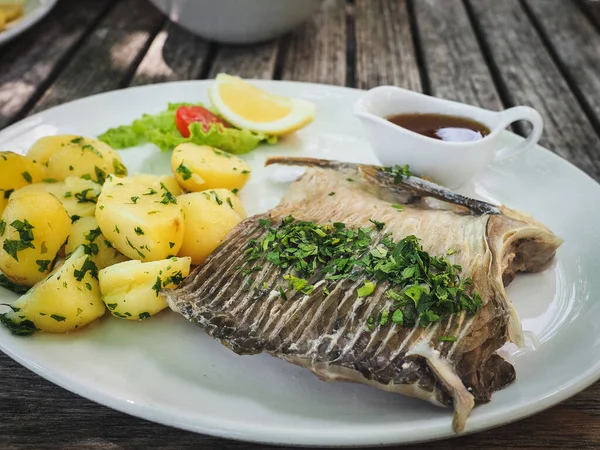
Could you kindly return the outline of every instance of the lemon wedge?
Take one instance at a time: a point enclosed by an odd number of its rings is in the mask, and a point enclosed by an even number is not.
[[[214,83],[209,90],[209,96],[213,105],[228,122],[239,128],[251,131],[279,136],[292,133],[309,124],[314,119],[315,105],[302,99],[284,97],[272,95],[246,82],[239,77],[220,73],[217,76]]]

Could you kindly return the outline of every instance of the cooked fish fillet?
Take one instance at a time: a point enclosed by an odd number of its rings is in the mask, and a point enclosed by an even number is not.
[[[518,272],[538,272],[549,265],[562,241],[546,227],[521,213],[465,197],[414,176],[397,179],[379,167],[301,158],[273,158],[266,163],[309,165],[304,175],[293,183],[278,206],[267,213],[246,219],[230,233],[221,246],[176,289],[163,291],[171,308],[205,329],[207,333],[238,354],[253,354],[265,352],[308,369],[323,380],[357,382],[388,391],[416,397],[440,406],[454,406],[453,428],[459,433],[475,404],[489,402],[492,393],[515,380],[515,368],[496,353],[507,341],[522,344],[521,325],[504,288]],[[290,215],[296,219],[323,224],[342,222],[349,228],[372,227],[374,221],[385,224],[380,233],[391,233],[396,240],[412,235],[419,238],[424,250],[433,255],[445,255],[449,248],[456,252],[447,258],[462,268],[461,276],[473,278],[472,288],[482,297],[482,305],[475,314],[452,314],[426,326],[407,327],[396,324],[368,327],[368,319],[376,312],[390,307],[391,301],[385,294],[390,285],[380,281],[371,296],[359,297],[356,292],[365,279],[338,281],[325,290],[324,274],[317,272],[310,282],[316,287],[310,295],[288,290],[285,300],[274,291],[244,288],[251,282],[256,286],[272,286],[290,272],[264,260],[249,261],[246,253],[249,243],[262,238],[267,231],[258,225],[262,218],[275,224]],[[449,334],[457,338],[453,343],[439,339]],[[249,274],[244,270],[254,266],[261,269]],[[402,211],[391,205],[398,203],[406,205]]]

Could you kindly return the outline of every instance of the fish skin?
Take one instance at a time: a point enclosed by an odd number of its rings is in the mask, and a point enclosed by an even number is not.
[[[436,405],[454,407],[453,427],[456,432],[461,432],[474,405],[490,401],[492,393],[513,382],[516,376],[514,367],[495,352],[508,341],[521,345],[522,333],[518,318],[504,289],[518,271],[534,272],[546,269],[562,241],[545,226],[515,211],[464,197],[415,177],[405,180],[408,185],[390,183],[390,176],[377,167],[321,160],[277,158],[273,163],[308,165],[308,169],[289,189],[277,207],[267,213],[247,218],[232,231],[222,245],[176,289],[162,291],[172,309],[203,328],[210,335],[238,354],[253,354],[265,352],[311,370],[322,380],[360,382],[384,390],[420,398]],[[308,282],[316,286],[311,296],[287,290],[287,302],[273,294],[271,288],[279,285],[286,287],[282,276],[289,272],[262,260],[248,262],[244,252],[251,239],[261,239],[268,232],[259,226],[260,219],[267,219],[275,225],[288,216],[321,224],[344,222],[348,228],[373,226],[369,219],[386,223],[380,235],[391,232],[395,241],[412,234],[419,237],[424,250],[434,255],[445,254],[450,247],[457,251],[448,259],[464,268],[460,276],[473,278],[473,288],[483,298],[483,305],[475,315],[456,314],[424,327],[376,326],[372,332],[365,326],[370,315],[389,306],[390,300],[383,295],[390,285],[380,281],[371,297],[359,298],[355,291],[364,281],[341,280],[329,288],[329,296],[323,293],[322,274],[316,273]],[[425,194],[429,189],[438,200],[447,200],[441,209],[433,209]],[[238,267],[247,268],[252,266],[263,266],[259,271],[243,277]],[[440,342],[439,336],[457,335],[457,342]],[[246,282],[251,278],[259,290],[245,291]],[[406,208],[399,213],[390,203],[403,203]],[[270,289],[261,289],[264,281]]]

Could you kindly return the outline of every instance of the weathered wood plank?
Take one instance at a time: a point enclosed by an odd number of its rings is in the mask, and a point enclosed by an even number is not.
[[[283,63],[282,79],[339,85],[346,85],[346,33],[345,0],[328,0],[319,14],[291,35]]]
[[[59,2],[48,16],[26,33],[7,45],[0,57],[0,125],[0,129],[19,117],[22,111],[40,92],[54,75],[62,69],[66,59],[82,39],[86,32],[112,2],[112,0],[96,0],[66,1]]]
[[[600,28],[600,2],[597,0],[574,0],[579,1],[582,5],[584,10],[590,18],[594,21],[596,25]]]
[[[158,34],[155,38],[135,73],[131,85],[140,85],[163,82],[194,79],[199,77],[208,55],[209,43],[169,21]]]
[[[420,0],[413,3],[425,65],[432,95],[494,110],[502,110],[502,103],[488,67],[485,61],[462,0]]]
[[[467,0],[473,12],[477,27],[491,53],[492,58],[506,88],[506,94],[511,104],[524,104],[536,108],[544,118],[545,128],[541,143],[570,161],[595,178],[600,180],[600,160],[595,153],[600,146],[600,140],[571,90],[544,45],[518,0]]]
[[[526,4],[533,14],[545,37],[550,43],[554,51],[573,82],[580,101],[585,103],[594,116],[596,123],[600,123],[600,34],[578,6],[571,1],[557,0],[527,0]]]
[[[248,46],[226,45],[221,45],[218,49],[209,74],[209,78],[214,78],[219,73],[225,73],[239,76],[243,78],[248,78],[271,79],[274,75],[275,67],[279,46],[279,41],[269,41],[269,42]]]
[[[119,88],[128,82],[140,59],[146,50],[149,42],[164,22],[164,16],[145,0],[120,0],[88,38],[53,84],[49,88],[32,110],[35,112],[78,98]]]
[[[355,5],[356,63],[356,83],[358,88],[366,89],[381,85],[389,84],[418,91],[422,90],[420,75],[412,35],[406,0],[356,0]]]
[[[280,448],[219,439],[187,432],[137,419],[96,404],[62,389],[46,381],[19,365],[0,353],[0,379],[8,380],[0,391],[0,449],[35,449],[56,448],[106,450],[121,448],[158,448],[168,450],[191,448],[216,448],[225,450],[244,449],[251,450]],[[437,442],[397,448],[402,449],[438,448],[443,449],[476,449],[485,448],[522,450],[532,448],[573,449],[596,448],[600,434],[600,382],[558,406],[534,416],[512,424],[473,435]]]

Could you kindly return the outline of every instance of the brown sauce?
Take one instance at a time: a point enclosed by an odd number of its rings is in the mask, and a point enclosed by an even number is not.
[[[474,141],[482,139],[490,133],[489,128],[483,124],[474,120],[464,117],[436,114],[408,113],[410,114],[401,114],[388,117],[387,120],[399,126],[427,137],[440,140],[452,142],[461,142]]]

